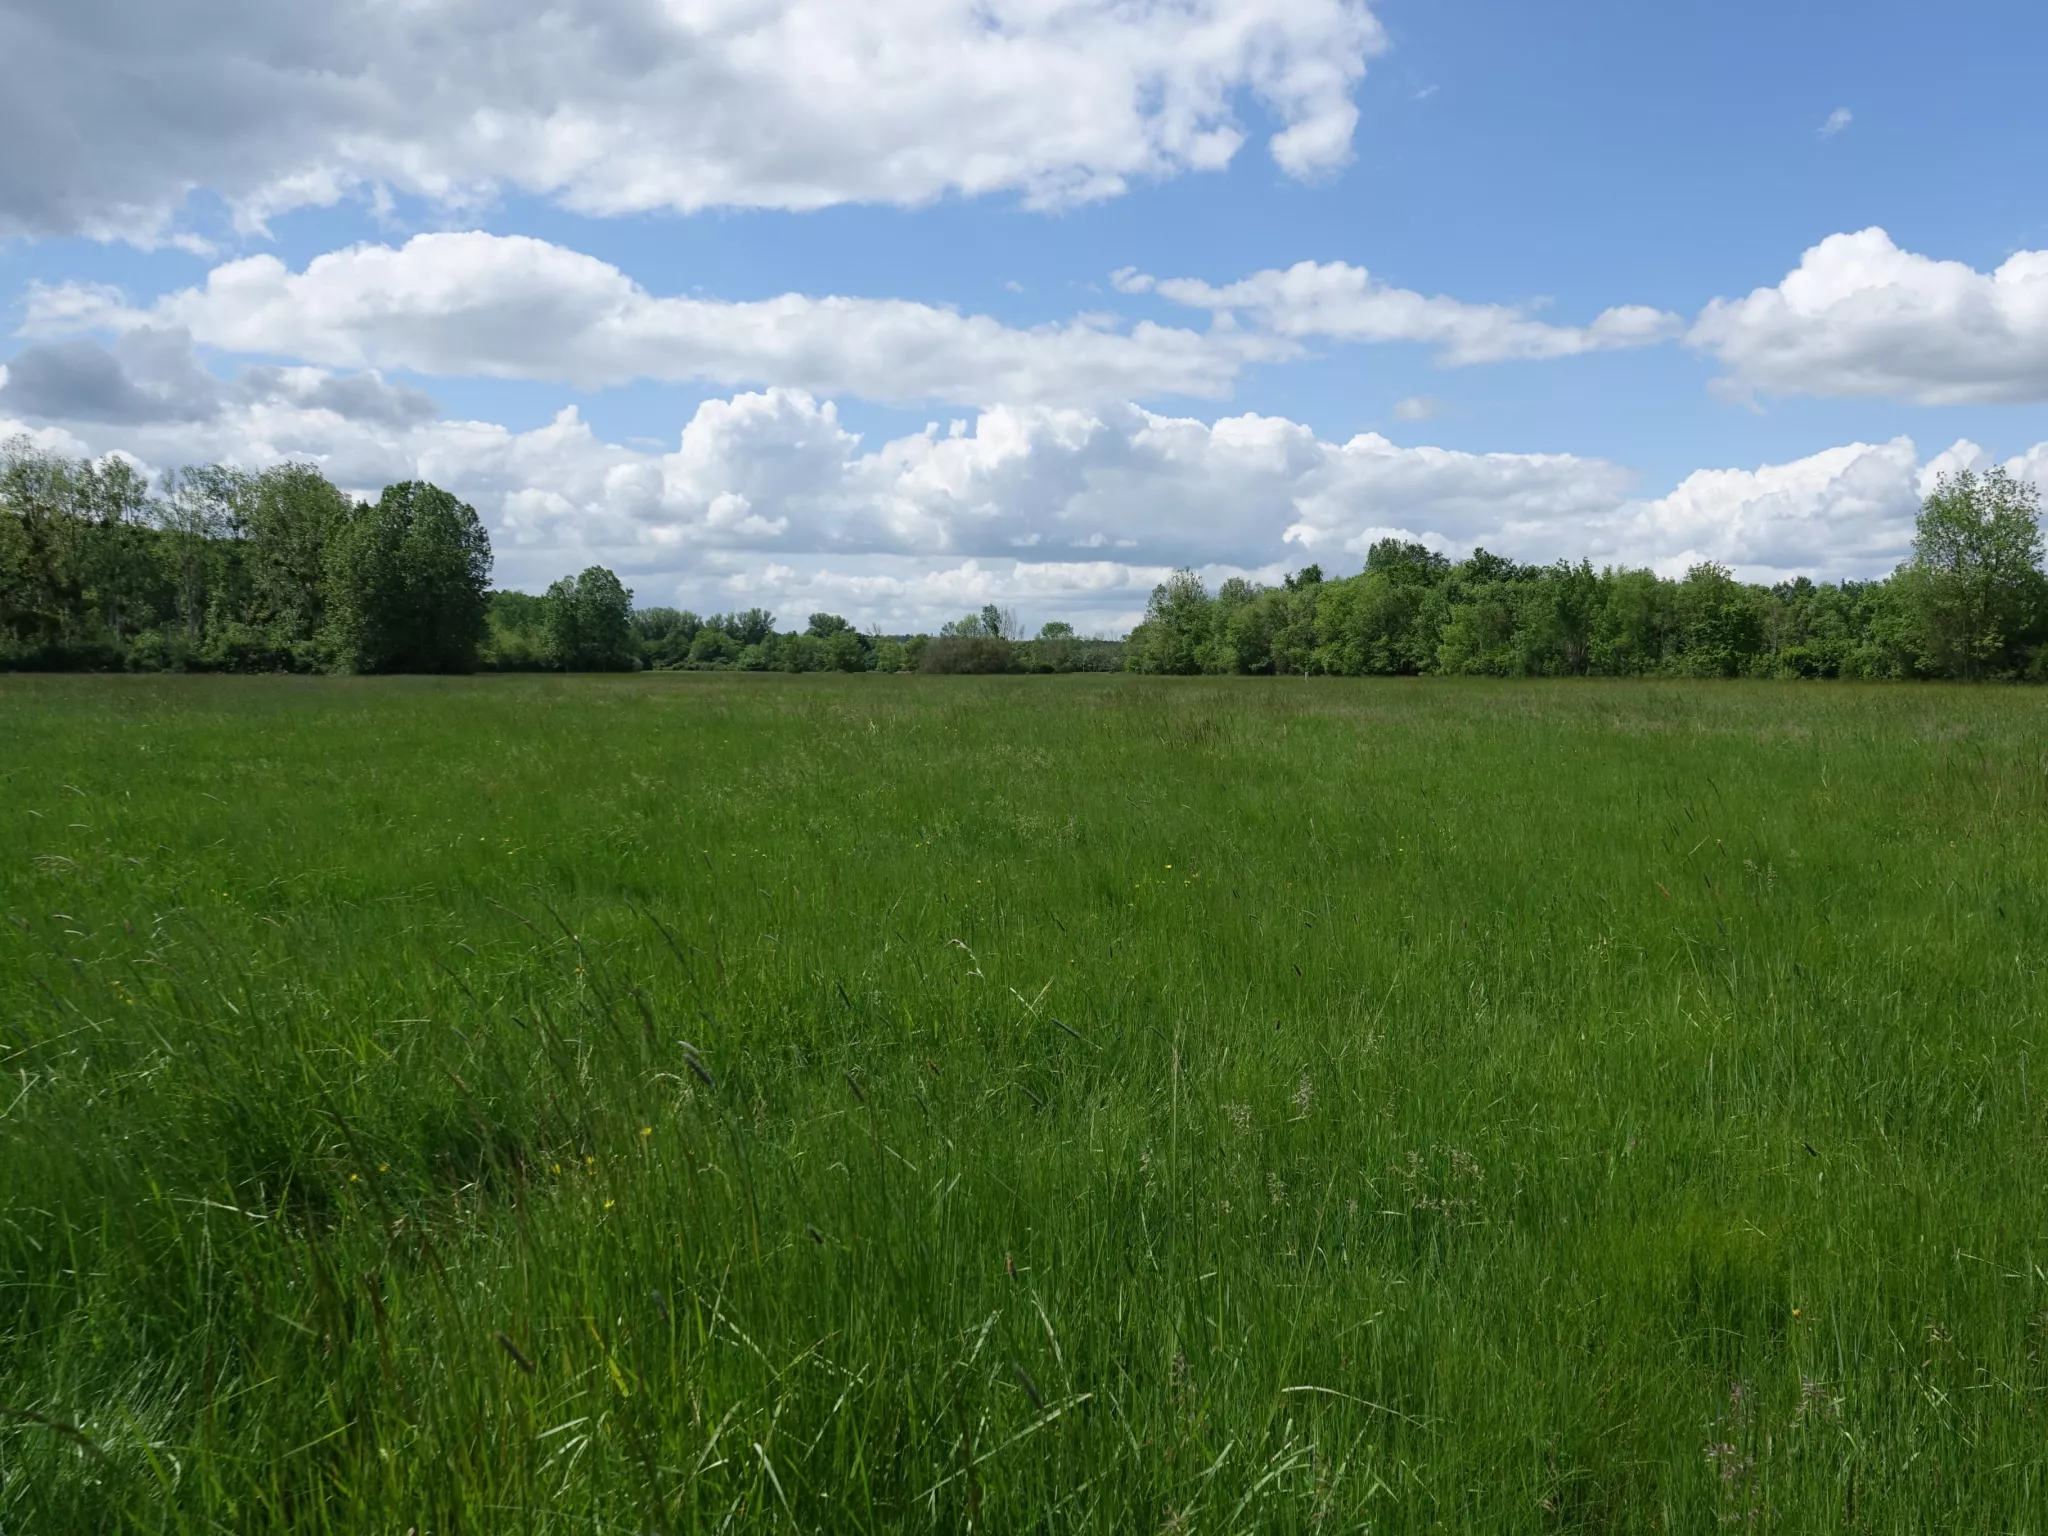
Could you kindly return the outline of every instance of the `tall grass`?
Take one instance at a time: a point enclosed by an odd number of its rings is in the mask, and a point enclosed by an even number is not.
[[[2047,1521],[2048,1194],[2041,1053],[2048,879],[2048,721],[2030,693],[1923,688],[672,676],[608,680],[0,679],[0,1530],[25,1532],[1761,1530],[2040,1530]]]

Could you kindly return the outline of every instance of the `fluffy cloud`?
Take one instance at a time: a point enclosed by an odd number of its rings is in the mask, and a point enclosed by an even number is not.
[[[162,236],[193,189],[217,192],[251,225],[273,212],[383,186],[460,205],[513,188],[598,214],[724,206],[809,209],[852,200],[904,204],[1011,189],[1042,206],[1113,196],[1134,179],[1221,168],[1244,144],[1238,107],[1253,100],[1280,125],[1268,148],[1285,173],[1312,177],[1347,160],[1358,115],[1350,95],[1385,36],[1362,0],[896,0],[881,6],[817,0],[375,0],[256,7],[219,0],[148,6],[34,0],[0,9],[0,55],[12,61],[0,111],[0,233]]]
[[[1798,268],[1775,287],[1761,288],[1742,299],[1719,299],[1705,308],[1688,339],[1726,364],[1730,388],[1785,395],[1890,396],[1927,404],[2037,401],[2048,397],[2048,251],[2019,252],[1991,273],[1901,250],[1882,228],[1832,236],[1806,252]]]
[[[1558,326],[1532,319],[1522,310],[1508,306],[1474,304],[1385,285],[1363,268],[1344,263],[1303,261],[1284,270],[1268,269],[1222,287],[1187,278],[1158,279],[1126,270],[1115,275],[1116,284],[1126,292],[1154,291],[1177,303],[1250,322],[1281,337],[1375,343],[1404,342],[1434,346],[1443,365],[1457,366],[1513,360],[1552,359],[1590,352],[1648,346],[1678,335],[1683,323],[1674,316],[1643,306],[1611,307],[1585,326]]]
[[[1595,555],[1624,551],[1672,576],[1707,559],[1730,566],[1745,580],[1774,581],[1800,574],[1876,576],[1893,569],[1910,549],[1919,504],[1928,479],[1911,440],[1902,437],[1881,445],[1857,444],[1831,449],[1785,465],[1696,471],[1667,496],[1626,509],[1606,527]]]
[[[471,232],[420,235],[400,247],[363,245],[316,257],[299,273],[267,254],[213,268],[202,286],[169,294],[143,312],[129,308],[116,291],[73,283],[30,290],[25,333],[49,337],[84,328],[175,327],[223,351],[292,357],[327,366],[557,380],[594,388],[641,379],[706,382],[726,387],[765,383],[889,402],[1013,403],[1223,395],[1246,360],[1287,355],[1291,343],[1237,332],[1204,333],[1143,323],[1124,333],[1086,320],[1029,330],[910,301],[786,295],[754,303],[653,296],[607,262],[541,240]]]

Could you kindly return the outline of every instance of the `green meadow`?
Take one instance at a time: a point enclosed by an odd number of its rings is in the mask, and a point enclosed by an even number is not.
[[[0,676],[0,1532],[354,1532],[2041,1531],[2048,1523],[2048,982],[2048,712],[2036,692],[1956,686],[667,674],[453,679]]]

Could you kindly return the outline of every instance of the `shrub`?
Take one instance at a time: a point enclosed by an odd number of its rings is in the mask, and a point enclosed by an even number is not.
[[[1016,671],[1016,647],[1009,640],[989,635],[942,635],[927,642],[918,663],[918,670],[928,673],[964,674],[968,673],[991,674]]]

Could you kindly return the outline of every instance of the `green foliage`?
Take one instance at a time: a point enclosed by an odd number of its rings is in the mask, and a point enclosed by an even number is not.
[[[763,644],[775,633],[775,618],[773,614],[757,607],[737,613],[712,617],[706,624],[730,636],[743,648]]]
[[[487,612],[487,632],[479,657],[481,667],[497,670],[522,671],[546,670],[554,666],[548,650],[548,600],[543,597],[512,591],[491,592]]]
[[[693,666],[715,668],[733,665],[737,662],[744,648],[739,639],[727,630],[708,624],[694,636],[687,657]]]
[[[312,465],[287,463],[241,483],[237,507],[252,604],[250,618],[274,627],[294,645],[310,646],[327,625],[326,575],[329,543],[352,516],[352,502]]]
[[[208,617],[217,610],[246,609],[246,602],[238,602],[250,562],[233,558],[238,551],[228,540],[248,526],[255,485],[253,478],[233,469],[212,465],[173,471],[166,479],[164,498],[155,504],[153,522],[160,531],[161,555],[176,594],[180,648],[188,655],[204,645]]]
[[[1137,672],[1361,675],[1572,676],[2048,678],[2048,598],[2035,489],[1997,472],[1945,477],[1923,512],[1915,558],[1889,581],[1819,584],[1803,579],[1768,588],[1740,582],[1723,566],[1702,562],[1676,582],[1646,570],[1594,569],[1588,561],[1531,568],[1481,550],[1457,564],[1420,545],[1387,539],[1371,548],[1362,574],[1334,580],[1312,565],[1271,589],[1233,578],[1212,598],[1194,571],[1177,571],[1154,591],[1143,623],[1129,636],[1125,665]]]
[[[1912,617],[1922,666],[1937,675],[2004,678],[2021,674],[2048,633],[2048,586],[2040,569],[2043,551],[2038,490],[1998,468],[1981,475],[1967,469],[1942,476],[1918,519],[1913,557],[1899,574],[1906,605]]]
[[[631,593],[609,569],[593,565],[574,577],[556,581],[543,599],[544,653],[553,666],[568,671],[631,671],[637,664],[639,650],[633,626]]]
[[[633,636],[645,665],[658,669],[678,667],[688,662],[690,649],[697,633],[703,626],[702,620],[693,611],[658,606],[632,610],[631,621]]]
[[[12,1533],[883,1532],[2017,1532],[2041,1527],[2043,1114],[2048,798],[2040,701],[2017,690],[1514,683],[965,678],[634,676],[378,680],[0,678],[0,1325],[0,1528]]]
[[[1010,651],[1011,669],[1020,672],[1044,674],[1087,672],[1113,672],[1124,670],[1124,648],[1122,642],[1079,636],[1070,625],[1057,620],[1044,624],[1036,640],[1015,644]]]
[[[931,639],[921,652],[918,670],[934,674],[999,674],[1017,670],[1018,647],[1000,636],[981,633],[950,633],[942,630],[941,636]]]
[[[65,459],[42,451],[22,437],[0,446],[0,519],[11,524],[0,540],[0,619],[11,664],[50,667],[119,667],[127,644],[174,611],[176,590],[151,524],[148,487],[131,462],[115,455],[99,461]]]
[[[337,667],[351,672],[467,672],[475,669],[487,628],[491,558],[489,539],[473,508],[430,483],[406,482],[386,488],[376,505],[355,507],[331,534],[324,561],[328,610],[325,640]]]
[[[0,448],[0,667],[167,670],[468,669],[482,628],[490,543],[473,511],[432,486],[393,486],[374,508],[357,508],[310,464],[284,464],[255,475],[215,464],[173,471],[156,495],[126,459],[70,460],[18,439]]]
[[[1126,665],[1131,672],[1184,675],[1217,670],[1225,654],[1217,642],[1219,612],[1196,572],[1185,568],[1174,571],[1152,592],[1144,619],[1126,639]]]
[[[988,639],[1016,642],[1022,638],[1023,630],[1014,610],[990,603],[976,613],[942,624],[939,638]]]

